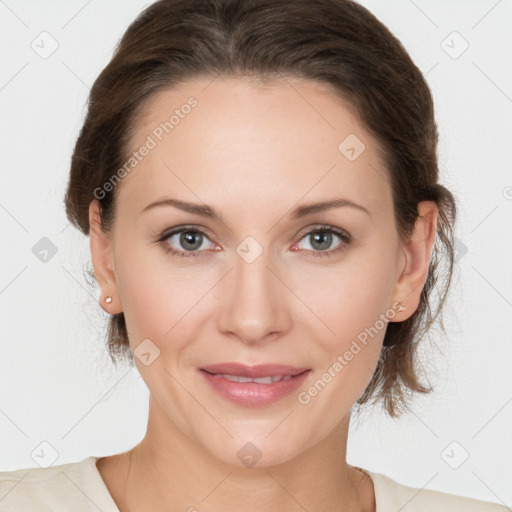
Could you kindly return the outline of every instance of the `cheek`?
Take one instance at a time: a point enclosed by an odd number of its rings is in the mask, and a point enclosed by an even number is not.
[[[145,250],[135,248],[136,244],[121,243],[116,261],[116,275],[117,285],[130,338],[131,345],[135,346],[143,339],[148,338],[158,340],[174,325],[181,310],[180,304],[184,287],[182,282],[161,266],[163,259],[148,260],[148,253],[158,253],[158,249],[150,248]],[[128,250],[129,245],[133,250]]]
[[[331,324],[336,334],[316,339],[324,355],[320,366],[308,388],[298,397],[300,403],[311,407],[309,411],[313,417],[322,416],[326,430],[334,427],[351,408],[365,390],[373,376],[381,353],[383,341],[388,323],[378,303],[359,302],[355,300],[347,304],[347,308],[340,311],[336,320]]]
[[[337,265],[318,267],[301,273],[296,279],[293,285],[308,306],[317,316],[316,324],[326,334],[319,339],[323,339],[333,347],[343,348],[346,343],[376,324],[382,328],[380,320],[389,308],[394,284],[393,278],[395,265],[392,248],[383,247],[380,251],[361,250],[348,256]],[[300,276],[309,275],[308,280]]]
[[[319,378],[325,373],[324,379],[330,382],[327,386],[330,390],[325,394],[340,405],[338,410],[343,411],[355,401],[365,389],[372,377],[378,362],[388,322],[386,317],[394,284],[393,280],[395,264],[393,248],[382,244],[379,251],[361,251],[354,257],[348,258],[336,268],[332,267],[323,269],[323,274],[317,273],[314,278],[304,283],[301,294],[307,298],[307,303],[320,319],[312,317],[311,326],[314,319],[316,327],[314,338],[324,354]]]
[[[132,350],[144,339],[149,338],[158,346],[163,356],[167,345],[172,344],[173,354],[179,353],[187,338],[186,333],[195,330],[200,323],[205,301],[201,299],[215,283],[216,275],[203,266],[200,271],[175,260],[162,249],[153,247],[144,247],[128,251],[128,247],[136,247],[136,243],[122,243],[119,246],[119,256],[116,262],[116,278]]]

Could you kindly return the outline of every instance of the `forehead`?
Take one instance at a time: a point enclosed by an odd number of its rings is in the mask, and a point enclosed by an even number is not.
[[[329,85],[296,78],[283,78],[266,84],[246,78],[223,77],[195,79],[170,89],[160,91],[147,101],[138,118],[130,144],[129,153],[137,152],[137,163],[123,181],[119,194],[127,198],[132,206],[140,207],[168,193],[184,199],[219,205],[219,195],[223,195],[234,206],[243,207],[249,198],[258,204],[296,203],[303,197],[308,202],[320,198],[343,195],[356,202],[388,208],[390,199],[387,175],[379,156],[377,143],[368,133],[351,106],[342,100]]]

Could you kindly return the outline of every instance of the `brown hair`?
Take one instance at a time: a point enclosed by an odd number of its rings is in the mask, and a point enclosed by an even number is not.
[[[397,230],[404,241],[410,234],[418,215],[417,204],[424,200],[435,200],[439,211],[436,240],[427,277],[417,311],[406,321],[388,323],[380,360],[371,381],[357,403],[382,400],[385,410],[394,417],[407,408],[411,392],[427,393],[433,389],[420,383],[417,364],[417,347],[442,310],[450,285],[454,262],[453,226],[456,215],[455,200],[450,191],[438,183],[437,144],[438,136],[431,93],[425,79],[397,38],[367,9],[350,0],[192,0],[160,0],[147,7],[128,28],[117,47],[112,59],[96,80],[90,92],[87,114],[73,153],[65,206],[68,219],[85,234],[89,233],[88,209],[96,189],[108,181],[125,163],[131,134],[143,103],[157,92],[193,78],[222,75],[250,77],[265,80],[287,76],[309,79],[330,85],[358,114],[368,130],[377,140],[390,177]],[[123,312],[111,317],[107,337],[108,349],[113,362],[125,357],[133,364]],[[114,190],[100,199],[103,230],[109,233],[114,216],[116,195]],[[432,311],[429,298],[438,277],[443,252],[448,260],[438,306]]]

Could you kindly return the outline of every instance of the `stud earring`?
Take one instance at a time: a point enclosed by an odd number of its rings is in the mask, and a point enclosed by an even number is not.
[[[405,310],[406,308],[404,304],[405,303],[399,302],[399,307],[398,311],[401,312]]]
[[[112,302],[112,298],[111,296],[107,296],[105,299],[105,301],[108,305],[109,304]]]

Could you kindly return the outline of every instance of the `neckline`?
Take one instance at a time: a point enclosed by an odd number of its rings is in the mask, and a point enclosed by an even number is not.
[[[107,512],[119,512],[119,508],[112,496],[96,465],[97,461],[106,456],[89,456],[84,460],[80,470],[80,478],[83,485],[83,490],[89,498],[88,504],[91,511],[97,512],[98,509]]]
[[[98,507],[103,510],[108,511],[114,511],[119,512],[119,509],[112,496],[95,463],[106,456],[90,456],[83,461],[84,465],[81,470],[81,480],[84,485],[84,491],[90,496],[94,496],[94,509],[92,504],[89,505],[91,510],[97,511]],[[380,494],[379,474],[373,472],[358,466],[351,466],[371,479],[373,485],[376,507],[376,511],[378,510]]]

